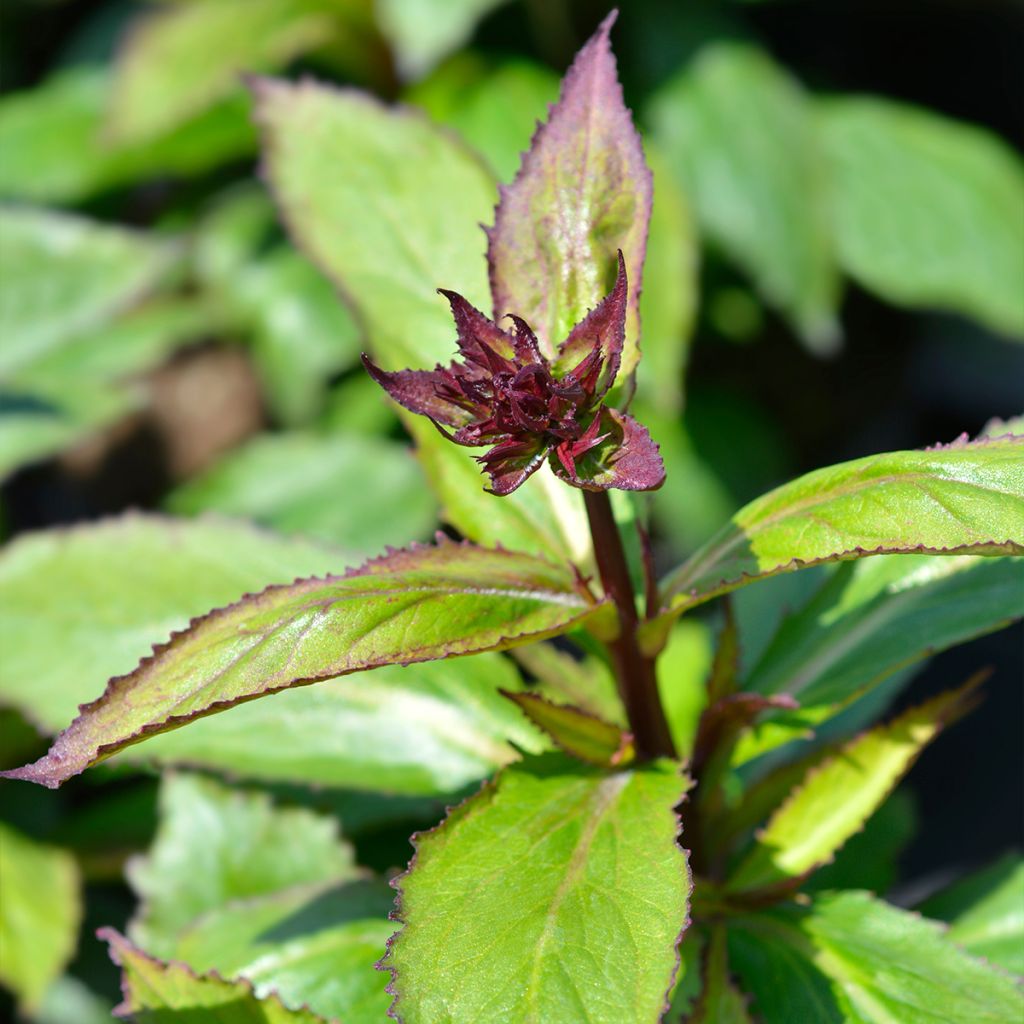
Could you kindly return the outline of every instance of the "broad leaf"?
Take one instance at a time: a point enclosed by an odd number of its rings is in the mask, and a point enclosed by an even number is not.
[[[75,949],[82,910],[78,869],[73,856],[67,852],[37,843],[0,821],[0,983],[15,993],[21,1006],[30,1011],[37,1009],[46,991],[65,966]]]
[[[754,999],[752,1009],[766,1021],[807,1020],[822,1024],[868,1023],[898,1021],[902,1024],[937,1024],[949,1021],[1012,1024],[1024,1013],[1024,999],[1010,980],[963,953],[935,924],[883,903],[860,891],[819,895],[808,910],[784,909],[736,921],[729,934],[729,957]]]
[[[479,225],[490,217],[495,187],[486,170],[450,136],[411,111],[389,109],[367,96],[307,83],[295,86],[266,80],[257,87],[257,113],[264,130],[268,173],[281,210],[297,242],[343,291],[360,316],[376,361],[386,370],[426,367],[449,360],[456,350],[448,303],[434,293],[437,287],[455,288],[476,306],[483,307],[488,285]],[[498,502],[484,492],[479,469],[466,452],[455,449],[427,421],[408,424],[447,519],[466,536],[484,544],[498,543],[559,558],[590,552],[582,496],[556,481],[545,468],[527,486]]]
[[[677,613],[757,578],[821,563],[887,553],[970,554],[1023,554],[1024,545],[1024,437],[1014,436],[970,442],[964,440],[922,451],[909,451],[870,456],[810,473],[755,500],[734,515],[731,522],[689,560],[662,582],[662,601],[668,611],[647,629],[653,637]]]
[[[713,929],[703,965],[703,987],[698,1001],[691,1016],[687,1018],[690,1024],[750,1024],[751,1019],[747,1011],[744,997],[735,987],[730,977],[726,945],[726,926],[719,925]]]
[[[506,768],[491,785],[451,812],[442,826],[417,838],[417,852],[409,872],[401,877],[398,916],[405,926],[392,941],[383,966],[392,971],[393,1011],[408,1024],[447,1020],[517,1022],[525,1020],[658,1021],[678,965],[675,948],[686,925],[689,884],[685,856],[676,841],[679,824],[674,809],[688,788],[676,765],[665,762],[609,775],[555,755]]]
[[[975,685],[969,682],[965,687],[948,692],[855,739],[818,763],[772,816],[750,850],[729,877],[725,890],[733,893],[797,884],[806,873],[831,860],[835,852],[854,834],[859,831],[928,744],[945,725],[961,716],[969,706],[968,698]]]
[[[608,36],[616,16],[611,14],[579,53],[564,79],[560,96],[546,123],[537,132],[513,185],[502,188],[493,228],[489,232],[488,256],[495,314],[514,312],[528,321],[538,335],[542,350],[550,358],[572,329],[611,289],[617,270],[617,249],[623,252],[629,278],[629,302],[621,370],[623,379],[635,369],[639,356],[639,304],[653,183],[630,113],[624,104]]]
[[[111,1000],[94,992],[75,976],[65,974],[50,986],[33,1017],[33,1024],[103,1024],[110,1024],[113,1004]]]
[[[450,794],[487,776],[519,756],[518,751],[540,752],[546,746],[541,736],[498,691],[521,688],[515,667],[499,655],[483,654],[467,659],[427,663],[407,668],[389,667],[283,692],[270,701],[251,701],[232,710],[230,714],[207,717],[123,751],[116,761],[158,765],[188,765],[217,770],[234,777],[415,795]]]
[[[166,242],[145,234],[51,211],[0,206],[0,233],[4,239],[0,252],[0,276],[5,284],[0,295],[0,333],[6,339],[0,359],[0,376],[10,378],[22,367],[97,326],[132,303],[156,284],[174,254]]]
[[[138,1024],[169,1024],[173,1021],[201,1023],[213,1019],[230,1024],[328,1024],[326,1019],[306,1010],[288,1010],[274,994],[260,1000],[255,996],[252,985],[244,981],[227,981],[216,974],[197,975],[185,964],[174,962],[166,963],[147,956],[111,928],[102,928],[96,935],[109,944],[112,960],[122,968],[123,1001],[114,1011],[119,1018],[129,1019]]]
[[[435,506],[414,458],[406,446],[380,439],[293,432],[260,436],[246,443],[200,477],[191,480],[167,499],[170,511],[185,515],[206,511],[252,519],[287,533],[299,533],[334,543],[357,560],[391,545],[426,539],[436,525]]]
[[[787,316],[810,346],[819,350],[833,349],[838,339],[835,311],[839,294],[839,278],[832,249],[826,166],[811,104],[798,83],[760,51],[736,44],[719,44],[703,52],[693,65],[662,89],[647,111],[657,139],[694,204],[699,222],[706,235],[753,278],[763,297]]]
[[[604,767],[628,765],[635,756],[631,734],[612,724],[575,706],[554,703],[537,694],[528,691],[506,692],[502,694],[512,700],[535,725],[550,736],[557,746],[572,756],[588,763]]]
[[[995,864],[958,882],[927,900],[920,908],[925,915],[949,922],[949,938],[973,955],[980,957],[1019,976],[1024,975],[1024,862],[1018,854],[1010,854]]]
[[[166,775],[161,783],[159,811],[160,822],[154,843],[147,856],[129,861],[127,875],[142,905],[131,925],[130,938],[148,952],[161,957],[174,957],[180,934],[197,920],[228,905],[282,892],[294,886],[352,881],[360,876],[351,848],[339,838],[337,822],[302,808],[276,807],[265,792],[235,790],[199,775]]]
[[[2,774],[54,787],[93,764],[153,734],[179,727],[194,719],[284,689],[388,664],[404,664],[509,647],[563,632],[611,609],[581,594],[571,570],[528,556],[444,541],[438,546],[399,550],[341,576],[316,577],[267,589],[203,616],[159,647],[130,674],[111,680],[104,695],[82,709],[78,718],[57,738],[48,754],[37,763]]]
[[[862,284],[894,303],[946,309],[972,316],[996,330],[1024,341],[1024,305],[1019,284],[1024,277],[1024,225],[1020,213],[1020,196],[1024,188],[1024,166],[1017,155],[993,134],[913,107],[873,98],[844,98],[825,102],[820,113],[824,142],[831,165],[839,255],[846,270]]]

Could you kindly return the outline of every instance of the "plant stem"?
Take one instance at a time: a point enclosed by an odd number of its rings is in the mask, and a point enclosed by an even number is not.
[[[619,635],[609,646],[619,691],[625,706],[638,758],[645,760],[663,756],[675,758],[676,753],[657,689],[654,661],[641,653],[637,635],[639,622],[634,592],[621,539],[607,491],[584,491],[585,503],[593,541],[597,565],[605,591],[618,609],[620,628]]]

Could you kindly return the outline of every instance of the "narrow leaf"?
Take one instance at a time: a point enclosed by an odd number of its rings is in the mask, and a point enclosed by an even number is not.
[[[163,1024],[172,1020],[222,1020],[237,1024],[328,1024],[326,1019],[306,1010],[287,1010],[274,994],[264,999],[257,999],[250,983],[243,981],[228,981],[213,973],[198,975],[183,963],[166,963],[148,956],[136,948],[112,928],[102,928],[96,935],[109,944],[111,958],[121,967],[123,1001],[114,1011],[116,1016],[141,1024]]]
[[[130,674],[111,680],[104,695],[86,707],[39,762],[2,774],[54,787],[93,764],[150,735],[181,726],[194,719],[276,691],[387,664],[403,664],[508,647],[557,634],[608,610],[579,595],[572,572],[526,555],[445,542],[436,547],[417,547],[393,552],[343,576],[316,577],[268,589],[198,619],[160,646]]]
[[[408,1024],[448,1020],[487,1020],[496,1024],[535,1020],[581,1020],[619,1024],[623,1019],[655,1023],[664,1011],[678,963],[675,948],[687,923],[689,882],[685,856],[676,841],[679,824],[674,810],[688,787],[674,764],[660,763],[609,775],[553,755],[504,769],[495,782],[453,811],[441,827],[418,837],[417,852],[408,873],[401,877],[397,918],[404,923],[381,965],[392,971],[393,1012]]]
[[[552,108],[547,122],[538,130],[513,184],[502,188],[493,228],[489,232],[488,256],[495,313],[515,312],[531,324],[549,358],[574,326],[608,293],[616,276],[617,250],[622,249],[631,284],[621,373],[631,374],[639,359],[639,303],[652,192],[652,180],[632,118],[624,103],[608,36],[616,16],[613,11],[579,53],[565,77],[558,103]]]
[[[631,734],[577,707],[554,703],[537,694],[526,691],[514,692],[503,691],[504,696],[514,702],[531,721],[551,737],[558,746],[571,755],[588,763],[604,767],[629,765],[635,755]]]
[[[656,635],[666,618],[758,578],[822,563],[887,553],[970,554],[1023,554],[1024,542],[1024,436],[1009,436],[967,443],[966,439],[931,449],[870,456],[810,473],[765,495],[741,509],[720,533],[662,582],[662,601],[668,612],[647,628]]]
[[[757,836],[755,844],[732,873],[725,887],[729,892],[740,893],[798,882],[806,873],[831,860],[835,852],[859,830],[912,765],[924,747],[949,723],[961,717],[970,706],[969,698],[980,679],[975,679],[958,689],[942,695],[849,742],[810,771]]]

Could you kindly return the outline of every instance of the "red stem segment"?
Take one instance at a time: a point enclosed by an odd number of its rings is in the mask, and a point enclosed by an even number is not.
[[[639,647],[637,632],[639,622],[633,588],[619,531],[612,512],[607,491],[584,491],[585,503],[593,541],[597,565],[605,591],[615,604],[619,614],[620,630],[618,638],[609,645],[619,691],[625,706],[638,757],[645,760],[663,756],[675,758],[676,753],[657,689],[654,660],[644,656]]]

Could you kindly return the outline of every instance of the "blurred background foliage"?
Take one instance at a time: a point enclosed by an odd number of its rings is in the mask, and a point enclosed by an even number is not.
[[[110,585],[99,606],[148,628],[232,598],[273,571],[322,572],[432,533],[439,511],[393,412],[358,366],[363,329],[321,273],[291,245],[260,179],[246,74],[308,75],[412,105],[462,138],[492,180],[510,180],[566,64],[606,10],[593,0],[4,0],[0,20],[0,518],[4,537],[138,508],[191,517],[214,513],[276,529],[277,539],[212,519],[185,525],[165,560],[152,560],[141,519],[119,559],[79,550],[72,566],[42,541],[5,571],[33,577],[32,609],[92,638],[67,647],[119,672],[115,637],[97,636],[65,587],[86,574]],[[658,556],[667,566],[692,550],[742,503],[797,472],[875,451],[923,446],[1019,413],[1024,400],[1024,178],[1021,161],[1024,12],[1013,0],[816,3],[812,0],[639,0],[625,4],[614,37],[627,99],[642,129],[657,185],[642,303],[644,353],[636,406],[665,452],[669,481],[649,504]],[[38,1024],[108,1019],[115,975],[99,945],[84,942],[61,978],[78,929],[125,921],[133,903],[120,869],[154,835],[155,780],[115,768],[97,771],[51,795],[3,784],[5,887],[31,862],[31,903],[86,883],[84,905],[67,896],[51,914],[53,953],[0,977]],[[851,864],[873,862],[871,885],[912,901],[964,866],[986,861],[1021,840],[1019,628],[939,656],[899,699],[917,700],[987,660],[998,666],[986,709],[923,758],[911,785],[829,871],[845,885]],[[482,730],[458,757],[440,744],[429,780],[395,769],[393,798],[366,803],[350,792],[367,760],[348,770],[332,745],[289,770],[293,782],[335,766],[328,791],[287,790],[286,800],[340,812],[361,861],[381,869],[402,862],[410,826],[437,819],[442,795],[482,777],[503,755],[479,755],[512,727],[500,703],[455,728]],[[44,651],[31,717],[0,676],[2,758],[20,764],[73,715],[60,681],[77,667],[63,651]],[[810,595],[813,573],[744,591],[739,606],[754,650],[780,612]],[[713,618],[682,623],[665,659],[666,671],[699,681],[709,661]],[[354,709],[325,687],[322,706],[306,710],[353,732],[373,718],[379,743],[416,745],[381,708]],[[146,756],[216,766],[216,748],[198,725],[168,736]],[[431,201],[396,147],[394,227]],[[473,681],[436,672],[427,696],[457,717]],[[275,721],[261,702],[223,717],[274,742]],[[674,689],[674,719],[695,721],[694,687]],[[389,702],[415,701],[399,674],[378,674]],[[137,582],[119,610],[117,590],[129,578]]]

